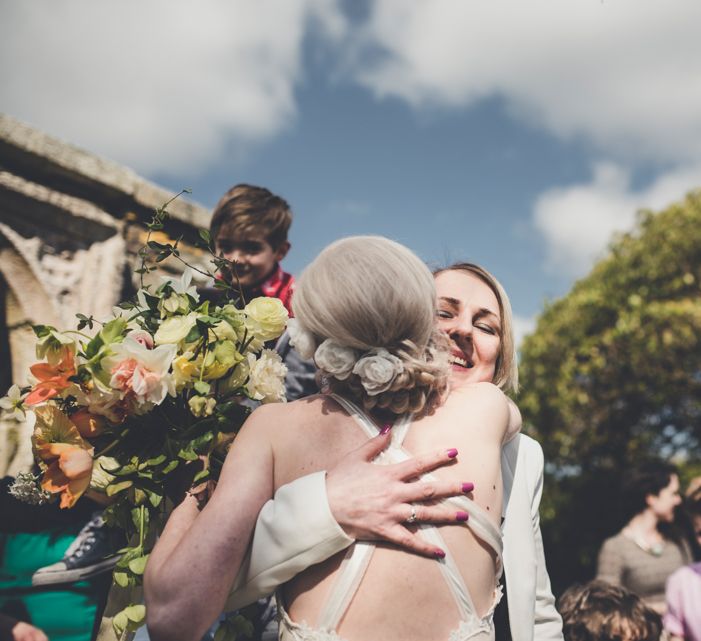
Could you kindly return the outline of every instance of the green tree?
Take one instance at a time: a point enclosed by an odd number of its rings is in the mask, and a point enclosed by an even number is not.
[[[551,570],[557,588],[561,589],[573,581],[591,578],[600,542],[622,525],[615,501],[621,477],[635,461],[654,455],[686,461],[686,472],[698,471],[701,411],[701,192],[696,192],[660,213],[640,212],[634,232],[616,237],[608,254],[565,297],[547,305],[539,318],[535,332],[524,340],[521,363],[522,391],[519,401],[528,431],[544,445],[548,476],[542,514]]]

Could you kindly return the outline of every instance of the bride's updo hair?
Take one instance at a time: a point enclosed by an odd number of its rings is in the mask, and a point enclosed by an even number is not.
[[[399,414],[429,409],[439,398],[446,386],[448,374],[447,340],[435,327],[436,290],[431,272],[415,254],[401,244],[379,236],[357,236],[339,240],[328,246],[301,274],[293,298],[293,309],[298,329],[292,335],[304,333],[307,356],[313,353],[316,364],[328,380],[331,389],[341,394],[348,393],[360,400],[366,409],[381,408]]]

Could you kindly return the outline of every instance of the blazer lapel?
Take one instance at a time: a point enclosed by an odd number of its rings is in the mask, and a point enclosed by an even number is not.
[[[521,445],[521,437],[519,434],[502,448],[502,472],[504,488],[504,521],[502,527],[504,547],[503,557],[508,603],[510,627],[513,641],[533,641],[534,631],[536,560],[533,527],[530,511],[530,499],[528,490],[527,467],[524,460],[525,454]]]

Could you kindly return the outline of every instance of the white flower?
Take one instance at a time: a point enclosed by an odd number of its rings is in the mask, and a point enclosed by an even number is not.
[[[128,335],[123,342],[111,346],[112,355],[103,359],[101,363],[103,369],[111,374],[110,386],[120,391],[123,397],[132,391],[138,403],[145,409],[151,404],[159,405],[164,399],[166,394],[175,395],[175,387],[173,377],[168,373],[172,362],[177,352],[177,346],[172,344],[160,345],[154,349],[148,349]]]
[[[25,409],[23,404],[23,400],[26,395],[22,395],[19,386],[14,383],[9,389],[7,395],[4,397],[0,398],[0,408],[9,413],[16,421],[24,421],[26,417]]]
[[[264,349],[257,360],[253,354],[248,354],[249,377],[246,387],[251,398],[265,403],[286,401],[284,381],[287,373],[287,369],[278,353],[269,349]]]
[[[280,300],[272,297],[257,297],[250,301],[243,310],[245,317],[246,326],[255,337],[265,342],[278,338],[282,333],[288,320],[288,312]]]
[[[357,354],[355,350],[347,346],[341,345],[330,339],[326,339],[319,345],[314,354],[314,358],[315,362],[318,367],[339,380],[345,380],[350,375],[357,360]]]
[[[186,267],[179,280],[174,280],[170,277],[161,277],[164,283],[168,282],[175,293],[190,296],[197,302],[199,301],[199,297],[196,286],[191,285],[194,273],[196,273],[190,267]]]
[[[100,456],[94,460],[93,465],[92,476],[90,482],[90,488],[96,491],[104,494],[108,485],[116,478],[111,472],[119,469],[120,465],[115,458],[106,456]]]
[[[401,360],[397,357],[389,353],[386,349],[381,348],[368,351],[362,358],[360,358],[353,368],[353,373],[359,376],[362,384],[368,395],[373,396],[386,391],[390,388],[397,375],[402,372],[404,368]]]
[[[290,336],[290,343],[303,359],[311,359],[314,355],[316,348],[316,341],[312,333],[302,327],[295,317],[288,320],[287,329]]]
[[[186,315],[171,316],[163,321],[154,335],[155,344],[176,344],[186,338],[190,331],[196,325],[197,314],[193,312]]]

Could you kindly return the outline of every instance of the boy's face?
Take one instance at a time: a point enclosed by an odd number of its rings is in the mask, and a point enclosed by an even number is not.
[[[264,237],[255,233],[243,236],[232,234],[226,229],[230,226],[224,224],[220,230],[215,243],[216,252],[228,260],[236,263],[236,271],[242,288],[249,290],[254,289],[263,283],[271,274],[277,262],[281,261],[288,252],[290,245],[286,240],[275,250]],[[232,273],[222,275],[233,284],[236,284],[236,280]]]

